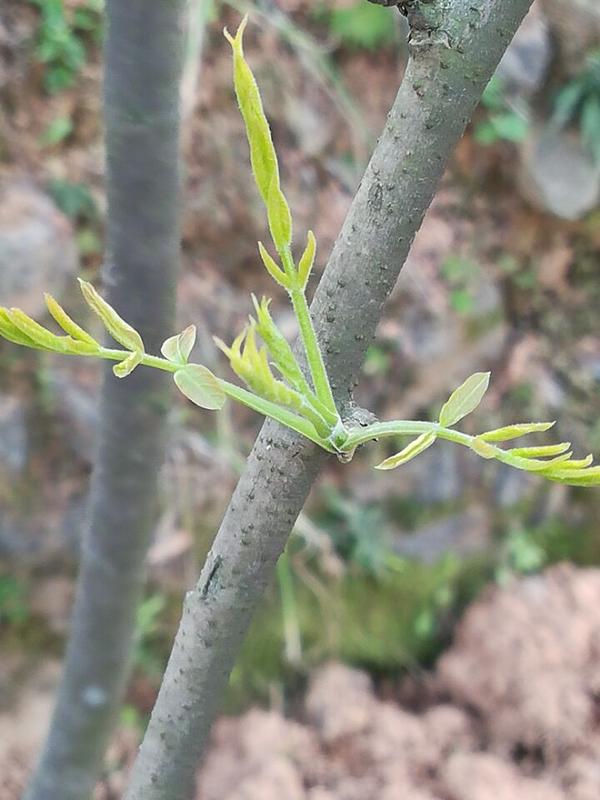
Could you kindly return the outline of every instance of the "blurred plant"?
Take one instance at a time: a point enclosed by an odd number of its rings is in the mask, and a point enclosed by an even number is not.
[[[585,67],[582,72],[567,83],[557,95],[554,104],[554,111],[551,122],[556,127],[561,129],[571,124],[575,125],[579,130],[582,142],[589,151],[596,162],[600,165],[600,49],[588,54]]]
[[[0,575],[0,624],[5,624],[12,626],[21,624],[29,618],[29,610],[27,600],[26,586],[23,582],[14,576],[10,575]]]
[[[346,45],[372,50],[391,44],[397,38],[395,27],[390,24],[390,16],[383,7],[369,3],[359,2],[351,6],[331,9],[326,11],[322,8],[317,10],[317,16],[325,17],[331,33]]]
[[[541,570],[548,563],[548,557],[543,547],[531,536],[530,532],[522,528],[514,528],[509,533],[504,544],[501,561],[496,571],[496,580],[501,583],[507,582],[512,576],[528,574]]]
[[[27,0],[40,10],[40,23],[36,38],[36,59],[45,65],[44,84],[46,89],[50,94],[54,94],[73,85],[75,77],[84,65],[87,58],[86,38],[90,37],[95,41],[100,40],[102,29],[102,0],[85,0],[69,14],[66,9],[63,0]]]
[[[474,302],[474,298],[471,285],[473,279],[477,271],[476,265],[461,256],[456,255],[454,256],[448,256],[441,265],[441,273],[448,283],[450,287],[450,303],[453,309],[458,313],[464,315],[468,314],[473,310]]]
[[[475,435],[458,432],[453,426],[478,407],[489,385],[490,373],[478,372],[467,378],[443,405],[437,422],[399,420],[361,425],[340,418],[313,325],[305,292],[316,255],[316,239],[310,231],[305,248],[297,263],[292,254],[292,221],[289,206],[281,188],[277,158],[255,79],[243,56],[242,39],[247,17],[234,37],[224,32],[233,49],[235,89],[248,136],[252,168],[256,184],[265,205],[271,236],[278,260],[259,242],[259,253],[270,276],[288,292],[297,320],[309,375],[305,375],[290,346],[270,316],[268,298],[253,299],[256,315],[230,345],[214,340],[227,356],[234,373],[246,383],[248,390],[217,377],[203,365],[188,362],[197,334],[193,325],[162,343],[163,358],[147,354],[141,337],[96,291],[90,283],[80,281],[83,297],[122,349],[105,348],[74,321],[50,295],[45,296],[49,312],[66,335],[56,335],[17,309],[0,308],[0,334],[12,342],[37,349],[116,361],[114,375],[123,379],[140,365],[171,372],[178,388],[191,401],[204,409],[219,410],[228,396],[285,425],[346,462],[351,460],[357,447],[375,439],[415,436],[404,449],[386,459],[375,468],[386,471],[403,465],[442,438],[467,447],[484,459],[493,459],[560,483],[581,486],[600,485],[600,467],[592,467],[592,455],[575,460],[568,442],[544,446],[504,448],[498,445],[529,434],[550,430],[554,422],[520,423]]]
[[[489,83],[484,92],[481,99],[481,105],[485,111],[485,118],[476,124],[474,131],[475,140],[482,145],[491,145],[500,141],[519,142],[524,140],[529,128],[529,122],[523,108],[512,103],[507,99],[502,82],[498,77],[494,76]]]
[[[154,639],[160,628],[160,618],[166,607],[166,598],[160,594],[155,594],[146,598],[139,606],[137,612],[137,620],[133,654],[133,664],[148,676],[154,678],[160,677],[164,667],[163,660],[160,654],[153,645]]]

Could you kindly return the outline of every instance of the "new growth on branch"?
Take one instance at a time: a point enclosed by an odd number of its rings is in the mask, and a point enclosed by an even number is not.
[[[474,436],[455,430],[454,425],[478,407],[488,387],[491,373],[478,372],[470,376],[455,390],[443,406],[437,422],[398,420],[373,423],[363,427],[350,426],[342,420],[335,402],[306,299],[306,288],[315,259],[316,241],[311,231],[302,254],[296,262],[292,250],[292,219],[288,203],[281,188],[277,156],[255,78],[243,55],[243,34],[248,20],[245,16],[235,36],[223,31],[233,50],[233,79],[238,102],[245,125],[254,180],[266,208],[275,257],[259,242],[259,254],[270,276],[287,291],[297,320],[309,374],[304,373],[289,344],[269,314],[270,299],[252,297],[255,315],[230,346],[215,338],[215,342],[228,358],[231,368],[247,388],[220,379],[203,365],[188,362],[197,336],[193,325],[162,343],[162,357],[146,353],[141,336],[98,293],[90,283],[80,280],[80,287],[87,304],[101,320],[108,333],[123,349],[106,348],[74,321],[50,294],[45,296],[48,310],[65,335],[53,333],[18,309],[0,308],[0,335],[14,343],[35,349],[115,361],[114,374],[123,379],[140,365],[171,372],[178,389],[197,406],[218,411],[229,397],[280,423],[348,462],[358,446],[378,438],[414,437],[402,450],[375,467],[383,471],[400,467],[433,445],[437,439],[445,439],[467,447],[484,459],[494,459],[518,469],[536,473],[552,481],[577,486],[600,485],[600,467],[592,465],[592,456],[574,460],[568,441],[553,445],[503,448],[499,445],[526,435],[549,430],[555,422],[535,422],[514,424]]]

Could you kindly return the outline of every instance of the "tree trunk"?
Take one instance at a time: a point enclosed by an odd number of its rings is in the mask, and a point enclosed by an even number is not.
[[[169,405],[170,378],[157,370],[138,370],[126,380],[120,381],[106,368],[100,404],[99,450],[92,483],[88,526],[83,535],[80,572],[63,676],[47,742],[35,775],[26,795],[27,800],[87,800],[101,772],[105,750],[126,681],[137,607],[143,589],[145,556],[156,513],[157,479],[165,448],[166,413]],[[108,26],[105,49],[104,117],[107,150],[108,254],[103,276],[108,301],[140,331],[149,352],[158,352],[162,341],[173,332],[176,276],[179,257],[179,86],[184,34],[184,0],[106,0]]]
[[[482,92],[532,0],[434,0],[428,3],[406,2],[411,25],[411,57],[403,83],[332,254],[312,306],[317,332],[339,404],[348,402],[367,347],[373,337],[384,303],[394,284],[448,160]],[[190,800],[194,794],[195,773],[228,677],[254,613],[309,490],[327,456],[313,446],[270,420],[264,425],[242,475],[195,589],[186,596],[181,624],[150,723],[126,795],[127,800]]]

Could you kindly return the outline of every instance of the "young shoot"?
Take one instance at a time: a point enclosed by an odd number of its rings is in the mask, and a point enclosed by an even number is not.
[[[350,460],[357,447],[375,439],[411,437],[411,441],[399,452],[375,467],[384,471],[400,467],[442,439],[467,447],[483,459],[494,459],[518,469],[536,473],[552,481],[577,486],[600,485],[600,467],[592,465],[592,455],[575,460],[569,443],[523,447],[501,446],[520,437],[549,430],[554,422],[519,423],[473,436],[456,430],[455,425],[478,407],[489,385],[490,373],[475,373],[453,392],[442,408],[437,422],[397,420],[359,426],[343,421],[337,408],[307,302],[306,287],[315,260],[316,241],[312,231],[297,261],[292,246],[292,217],[281,185],[277,156],[255,78],[243,55],[243,34],[248,20],[245,16],[235,36],[224,30],[233,52],[233,79],[239,107],[245,124],[254,181],[265,206],[275,256],[259,241],[258,248],[261,260],[274,281],[286,290],[295,314],[308,367],[305,374],[290,345],[269,314],[270,299],[252,297],[255,315],[230,346],[215,338],[216,345],[225,353],[233,371],[247,388],[219,378],[202,365],[189,362],[197,332],[193,325],[162,343],[161,356],[147,354],[141,337],[86,281],[80,281],[82,296],[120,348],[105,347],[72,319],[53,297],[46,295],[47,309],[63,333],[53,333],[18,309],[0,308],[0,335],[13,343],[46,351],[115,361],[114,374],[123,379],[140,366],[170,371],[179,390],[197,406],[218,411],[229,397],[283,424],[344,461]]]

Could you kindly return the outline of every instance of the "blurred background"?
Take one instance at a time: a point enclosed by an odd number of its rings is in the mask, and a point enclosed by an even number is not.
[[[331,462],[304,510],[232,676],[226,710],[236,718],[220,723],[201,783],[201,799],[383,800],[590,799],[600,795],[600,667],[599,493],[551,484],[441,442],[399,471],[376,473],[370,469],[394,447],[384,441],[360,452],[349,466]],[[492,369],[491,391],[464,429],[474,432],[517,421],[558,419],[552,441],[571,440],[577,453],[600,452],[600,261],[600,7],[596,0],[538,0],[504,58],[452,160],[367,355],[357,399],[381,418],[431,418],[452,389],[474,371]],[[185,192],[178,323],[199,325],[198,360],[230,378],[210,336],[231,340],[251,310],[249,292],[273,294],[273,315],[290,338],[296,334],[293,314],[258,262],[256,242],[267,234],[263,209],[251,178],[243,126],[233,97],[229,48],[220,31],[251,12],[245,48],[260,85],[281,161],[283,184],[293,210],[298,242],[312,227],[319,242],[315,286],[402,77],[407,55],[401,14],[357,0],[192,1],[190,38],[183,81]],[[48,720],[66,634],[94,447],[99,371],[95,365],[0,343],[0,800],[16,800]],[[74,277],[100,281],[105,211],[101,118],[103,0],[4,0],[0,8],[0,299],[44,319],[43,291],[51,291],[80,320],[88,319]],[[199,411],[174,395],[170,442],[162,482],[162,509],[149,559],[150,579],[139,619],[133,674],[98,800],[116,800],[153,704],[179,618],[182,593],[197,575],[261,420],[230,402],[220,415]]]

